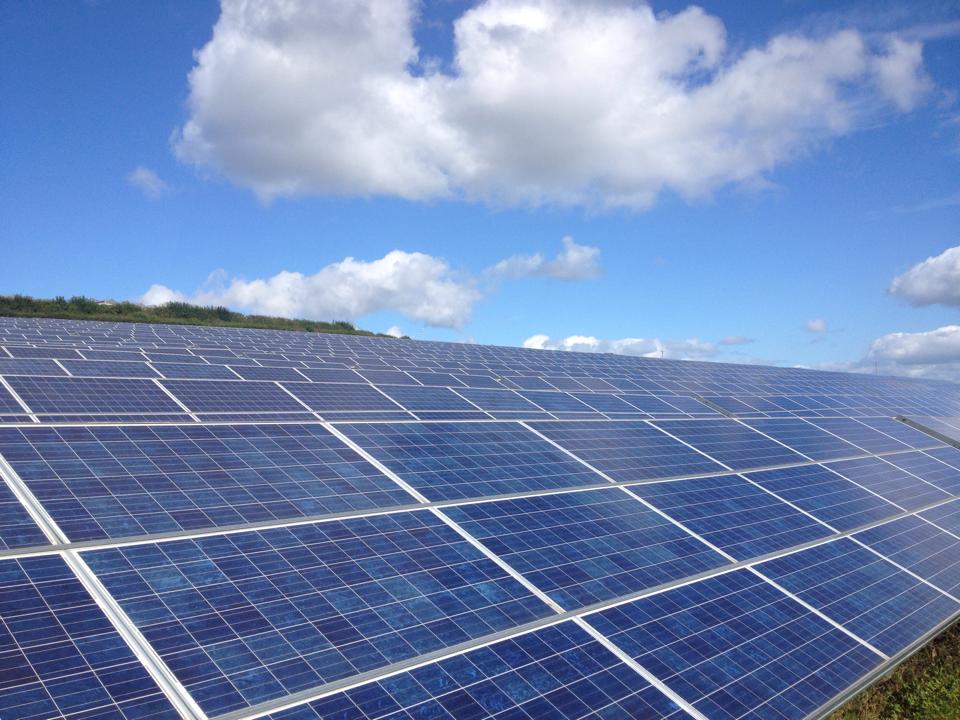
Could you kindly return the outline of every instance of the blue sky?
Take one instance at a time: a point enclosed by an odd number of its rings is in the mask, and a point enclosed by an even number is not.
[[[289,4],[286,16],[265,5],[255,16],[210,1],[136,3],[102,0],[84,3],[5,3],[0,6],[0,132],[4,168],[0,174],[0,292],[133,299],[179,297],[225,303],[242,310],[350,320],[378,332],[395,326],[417,338],[601,349],[679,357],[853,368],[960,379],[960,253],[941,255],[960,243],[960,3],[703,3],[702,12],[681,3],[571,3],[566,0],[408,3],[400,0]],[[931,256],[940,259],[913,272],[890,293],[891,282]]]

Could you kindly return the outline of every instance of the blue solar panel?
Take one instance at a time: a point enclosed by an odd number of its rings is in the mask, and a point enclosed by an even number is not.
[[[162,391],[153,381],[145,379],[119,379],[39,377],[9,377],[8,382],[34,412],[55,414],[66,413],[182,413],[183,409]]]
[[[559,489],[604,482],[603,478],[523,427],[513,423],[417,423],[343,425],[339,428],[352,440],[430,500],[446,500],[541,490]]]
[[[901,509],[835,473],[819,465],[776,469],[751,473],[745,476],[838,530],[844,531],[898,514]]]
[[[960,588],[960,539],[915,516],[908,516],[859,533],[854,537],[889,559],[956,597]]]
[[[920,513],[920,516],[941,528],[956,535],[960,536],[960,500],[955,500]]]
[[[668,718],[674,720],[690,717],[574,622],[565,622],[444,660],[269,716],[269,720],[340,720],[364,718],[368,720],[463,720],[495,717],[510,720],[554,719],[559,720],[599,720],[603,718]]]
[[[418,382],[426,386],[439,386],[462,387],[465,385],[448,373],[428,372],[419,372],[410,370],[407,374],[414,378]]]
[[[931,448],[924,451],[924,453],[956,469],[960,470],[960,449],[952,446],[945,446],[937,448]]]
[[[879,458],[872,457],[861,459],[828,463],[827,467],[904,509],[913,510],[949,497],[947,493]]]
[[[542,413],[538,407],[514,391],[470,388],[465,388],[458,391],[463,396],[483,410],[504,411],[517,411],[528,412],[534,416]]]
[[[237,376],[224,365],[211,365],[196,363],[171,363],[167,362],[161,363],[157,362],[152,364],[159,374],[166,378],[175,379],[212,379],[235,380]]]
[[[743,421],[749,426],[775,439],[802,454],[814,460],[823,460],[854,457],[864,454],[863,450],[801,419],[755,419]]]
[[[804,457],[752,430],[748,427],[736,421],[727,419],[712,419],[708,420],[691,420],[657,421],[654,424],[731,468],[737,470],[806,462]]]
[[[680,411],[695,416],[704,415],[719,416],[718,412],[695,399],[691,397],[682,395],[660,395],[659,398],[675,407]]]
[[[711,720],[748,718],[758,720],[773,718],[797,720],[807,717],[880,663],[880,657],[747,570],[738,570],[614,607],[587,617],[589,623]]]
[[[273,382],[259,381],[247,381],[163,380],[164,386],[185,405],[194,412],[239,412],[290,411],[303,411],[305,407]]]
[[[572,396],[599,412],[622,415],[639,416],[641,415],[634,406],[613,394],[605,393],[571,393]]]
[[[57,363],[52,360],[46,359],[13,359],[0,357],[0,375],[29,375],[66,376],[67,373]]]
[[[446,508],[445,513],[564,608],[573,609],[652,587],[723,565],[729,561],[620,489],[568,493]]]
[[[922,452],[911,452],[889,456],[886,458],[889,462],[952,495],[960,495],[960,470]]]
[[[532,423],[535,429],[617,481],[629,481],[717,472],[724,470],[720,465],[642,421],[565,422]]]
[[[370,383],[381,384],[411,385],[415,386],[420,384],[410,376],[403,372],[392,370],[371,370],[363,369],[358,372]]]
[[[414,499],[319,425],[285,425],[137,426],[116,427],[0,428],[0,451],[68,537],[75,541],[204,528],[410,504]]]
[[[960,606],[945,595],[916,579],[849,539],[841,539],[760,564],[757,569],[838,623],[890,656],[894,655],[959,611]]]
[[[637,485],[630,489],[708,541],[739,560],[745,560],[830,535],[831,530],[739,476],[728,475],[717,477]]]
[[[365,379],[352,370],[343,368],[301,368],[299,372],[314,382],[325,383],[366,383]]]
[[[44,358],[63,359],[70,358],[81,359],[80,354],[74,349],[68,348],[46,347],[17,347],[8,345],[6,348],[14,358]]]
[[[47,556],[14,560],[0,560],[0,716],[6,720],[42,720],[56,718],[72,720],[134,720],[151,718],[175,720],[180,717],[106,617],[60,557]]]
[[[864,418],[860,421],[871,427],[887,434],[914,448],[924,448],[935,447],[943,444],[934,438],[899,421],[889,418]]]
[[[581,402],[568,393],[556,391],[523,391],[519,394],[541,408],[549,412],[574,413],[582,413],[599,417],[598,413],[591,407]]]
[[[159,377],[158,373],[145,362],[129,361],[95,360],[72,360],[66,359],[59,362],[68,370],[71,375],[79,377],[108,377],[131,378],[148,378]]]
[[[403,411],[398,405],[373,387],[368,385],[325,383],[284,383],[283,386],[312,409],[324,415],[329,412]]]
[[[15,413],[20,414],[24,412],[24,409],[7,389],[0,385],[0,413],[6,414],[9,413]]]
[[[624,394],[618,396],[627,402],[633,407],[654,417],[669,417],[679,414],[679,409],[652,395],[634,394]]]
[[[83,555],[106,587],[209,716],[245,707],[519,625],[552,614],[549,608],[428,510],[122,548],[88,551]]]
[[[821,418],[809,420],[814,424],[871,453],[906,450],[910,447],[902,442],[853,418]]]

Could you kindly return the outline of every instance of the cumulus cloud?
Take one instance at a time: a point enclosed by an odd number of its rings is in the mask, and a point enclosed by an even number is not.
[[[937,304],[960,306],[960,245],[946,250],[938,256],[930,257],[894,279],[888,289],[889,293],[903,298],[912,304],[919,306]]]
[[[445,260],[424,253],[395,250],[379,259],[367,262],[350,257],[328,265],[313,275],[284,271],[265,279],[246,280],[239,278],[228,279],[224,273],[214,273],[200,289],[189,296],[161,285],[153,285],[141,300],[148,305],[159,304],[174,299],[185,300],[202,305],[221,305],[266,315],[315,319],[350,319],[384,310],[396,311],[413,320],[434,326],[459,328],[469,320],[474,304],[482,297],[473,280],[454,271]]]
[[[399,338],[405,336],[402,330],[398,325],[393,325],[385,331],[385,334],[395,338]]]
[[[562,251],[552,259],[548,260],[540,253],[529,255],[515,255],[500,261],[489,269],[490,274],[513,278],[536,276],[567,280],[589,279],[598,277],[601,272],[599,261],[600,248],[577,244],[570,236],[562,238]]]
[[[899,332],[888,334],[874,340],[864,361],[858,364],[860,369],[871,370],[876,366],[884,372],[926,378],[960,381],[960,325],[948,325],[929,331],[909,333]]]
[[[170,192],[170,186],[164,181],[152,170],[143,166],[137,166],[127,177],[127,183],[140,190],[147,198],[155,200]]]
[[[822,319],[814,319],[807,321],[804,327],[806,331],[813,333],[823,333],[827,331],[828,327],[826,321]]]
[[[524,348],[574,351],[583,352],[599,352],[648,357],[659,357],[691,360],[701,360],[713,357],[717,354],[716,344],[694,338],[683,340],[663,341],[659,339],[632,338],[612,339],[599,339],[593,336],[572,335],[564,338],[552,338],[544,333],[528,337],[523,343]]]
[[[451,71],[421,54],[414,40],[418,4],[413,0],[361,0],[346,2],[222,0],[221,15],[189,76],[189,118],[174,136],[174,150],[183,161],[216,170],[265,199],[300,194],[389,195],[415,200],[455,197],[505,204],[553,203],[645,208],[665,189],[696,198],[728,183],[757,183],[769,171],[833,138],[882,120],[885,107],[900,113],[913,108],[931,85],[923,70],[921,41],[898,38],[875,39],[849,29],[819,38],[786,33],[745,51],[728,47],[723,22],[695,6],[671,15],[625,0],[482,0],[455,20]]]

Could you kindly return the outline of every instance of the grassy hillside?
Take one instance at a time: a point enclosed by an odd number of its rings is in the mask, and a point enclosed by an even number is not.
[[[315,332],[373,336],[371,332],[358,329],[346,321],[325,322],[243,314],[221,307],[203,307],[181,302],[172,302],[160,306],[148,307],[129,302],[120,302],[109,305],[103,305],[92,299],[80,295],[70,298],[38,299],[22,295],[0,296],[0,316],[53,318],[118,322],[160,323]]]
[[[887,676],[858,695],[830,716],[829,720],[955,720],[960,717],[960,623],[955,623]]]

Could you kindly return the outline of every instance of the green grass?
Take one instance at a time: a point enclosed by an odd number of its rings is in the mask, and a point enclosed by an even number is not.
[[[149,307],[129,302],[120,302],[110,305],[101,305],[95,300],[82,296],[77,296],[67,299],[61,296],[53,299],[38,299],[23,295],[0,296],[0,316],[50,318],[120,322],[158,323],[280,330],[389,337],[359,329],[345,321],[324,322],[245,314],[232,311],[224,307],[204,307],[181,302],[172,302],[159,306]]]
[[[882,679],[859,694],[830,716],[829,720],[957,720],[960,716],[960,623],[955,623]]]

